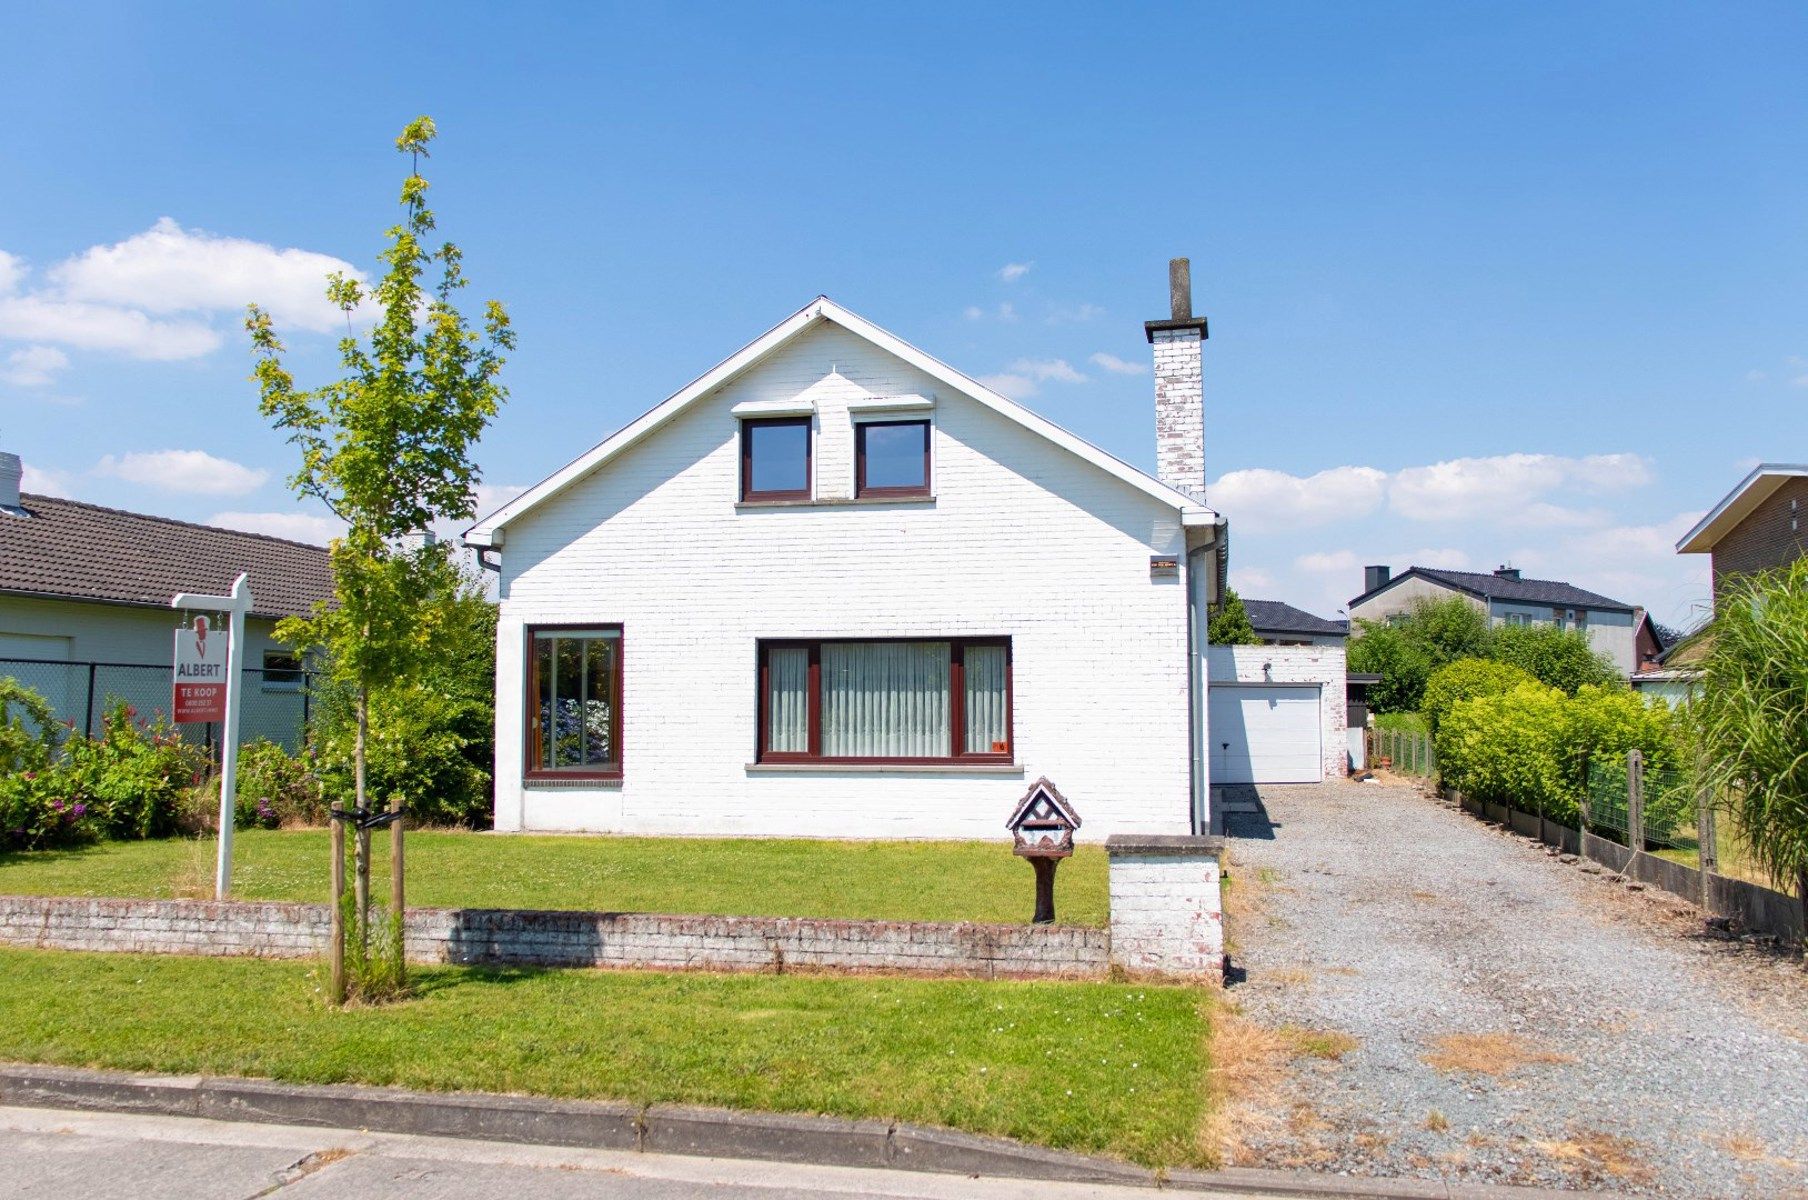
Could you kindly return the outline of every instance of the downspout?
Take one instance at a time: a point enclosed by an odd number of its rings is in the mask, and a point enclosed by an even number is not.
[[[1187,551],[1188,659],[1188,696],[1189,766],[1191,802],[1190,829],[1195,836],[1210,833],[1208,806],[1209,777],[1207,751],[1209,732],[1206,727],[1208,681],[1204,667],[1211,605],[1221,600],[1228,553],[1227,524],[1221,519],[1214,529],[1213,541]]]

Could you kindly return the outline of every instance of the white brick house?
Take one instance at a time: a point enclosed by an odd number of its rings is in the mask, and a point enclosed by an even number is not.
[[[1088,841],[1116,832],[1184,833],[1209,829],[1204,733],[1204,605],[1219,589],[1225,522],[1204,505],[1200,350],[1206,327],[1177,296],[1174,319],[1147,325],[1156,353],[1162,481],[1131,468],[827,299],[820,297],[472,529],[466,538],[500,574],[495,822],[497,829],[877,837],[1004,837],[1003,824],[1029,781],[1048,775],[1080,809]]]

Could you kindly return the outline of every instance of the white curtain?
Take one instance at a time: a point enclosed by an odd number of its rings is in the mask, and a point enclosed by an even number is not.
[[[769,686],[767,699],[768,739],[767,749],[772,752],[788,752],[803,753],[808,751],[808,649],[787,647],[768,650]]]
[[[970,753],[1001,753],[1007,751],[1006,674],[1006,649],[1000,645],[967,645],[964,651],[965,752]]]
[[[824,643],[821,650],[822,752],[825,757],[946,757],[951,753],[950,646],[945,642]]]

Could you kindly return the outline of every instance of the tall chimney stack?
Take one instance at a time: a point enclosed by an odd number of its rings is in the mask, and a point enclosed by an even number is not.
[[[1183,257],[1169,260],[1170,319],[1144,322],[1146,335],[1153,348],[1156,420],[1157,478],[1203,503],[1205,499],[1202,344],[1208,335],[1205,318],[1193,316],[1189,259]]]

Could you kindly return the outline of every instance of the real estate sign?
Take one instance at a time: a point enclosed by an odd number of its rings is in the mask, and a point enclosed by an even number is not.
[[[206,616],[195,616],[192,627],[176,629],[173,686],[173,719],[179,723],[224,722],[227,710],[228,638],[225,633],[214,630],[211,622]]]

